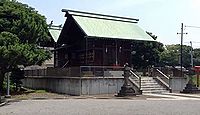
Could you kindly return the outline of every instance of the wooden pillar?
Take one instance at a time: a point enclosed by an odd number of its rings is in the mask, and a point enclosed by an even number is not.
[[[118,63],[118,47],[117,40],[115,40],[115,64],[117,67]]]
[[[197,87],[199,87],[199,72],[198,70],[196,78],[197,82]]]
[[[88,39],[89,38],[85,37],[86,42],[85,45],[85,65],[89,64],[88,63],[87,61],[89,60],[87,60],[88,56],[87,58],[88,52]]]

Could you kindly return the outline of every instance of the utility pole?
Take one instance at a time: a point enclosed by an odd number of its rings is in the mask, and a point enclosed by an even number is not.
[[[191,49],[190,53],[191,57],[191,66],[193,69],[194,64],[193,63],[193,52],[192,41],[190,41]]]
[[[5,97],[8,98],[10,98],[11,97],[10,92],[10,72],[8,72],[7,74],[6,72],[7,80],[7,93]]]
[[[183,34],[187,34],[188,33],[183,33],[183,23],[181,23],[181,33],[177,33],[177,34],[181,34],[181,50],[180,48],[181,52],[180,50],[181,56],[181,77],[183,77],[183,50],[182,52],[183,48],[182,49],[183,45]]]
[[[193,59],[193,54],[192,41],[190,41],[191,47],[191,54],[190,52],[191,58],[191,66],[193,67],[194,66]],[[187,26],[187,24],[185,27],[189,28],[187,27],[192,28],[200,29],[200,26]]]

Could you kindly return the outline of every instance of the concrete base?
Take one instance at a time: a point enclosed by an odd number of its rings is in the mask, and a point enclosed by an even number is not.
[[[122,86],[120,91],[117,96],[119,97],[128,96],[136,96],[137,95],[136,92],[131,85],[126,85],[128,86]]]
[[[4,96],[0,96],[0,107],[6,104],[6,100]]]
[[[45,90],[53,92],[66,94],[71,95],[90,95],[109,94],[117,94],[123,84],[123,77],[80,77],[69,77],[65,76],[61,77],[52,76],[46,77],[40,76],[42,77],[26,77],[23,81],[23,86],[28,88],[37,89],[45,89]]]
[[[170,78],[170,83],[169,81],[171,90],[170,92],[175,93],[177,93],[183,90],[186,86],[186,85],[188,82],[187,78],[183,77],[174,77]]]
[[[5,98],[11,98],[11,95],[5,95]]]
[[[186,85],[185,89],[182,89],[184,90],[180,92],[182,93],[190,93],[191,94],[200,93],[200,90],[194,85],[189,83],[189,84]]]

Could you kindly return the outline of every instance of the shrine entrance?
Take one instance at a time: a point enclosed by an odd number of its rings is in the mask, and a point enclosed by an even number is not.
[[[109,65],[118,65],[118,59],[117,55],[118,57],[116,49],[114,45],[108,45],[105,49],[105,55],[104,60],[104,64]]]

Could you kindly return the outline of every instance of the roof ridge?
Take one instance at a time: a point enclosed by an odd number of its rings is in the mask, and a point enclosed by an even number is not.
[[[107,15],[96,13],[87,12],[72,10],[62,9],[62,12],[66,12],[66,14],[68,14],[78,16],[87,17],[92,18],[105,19],[110,20],[121,21],[130,22],[137,23],[139,20],[140,19],[136,19],[127,17],[115,16],[111,15]]]

